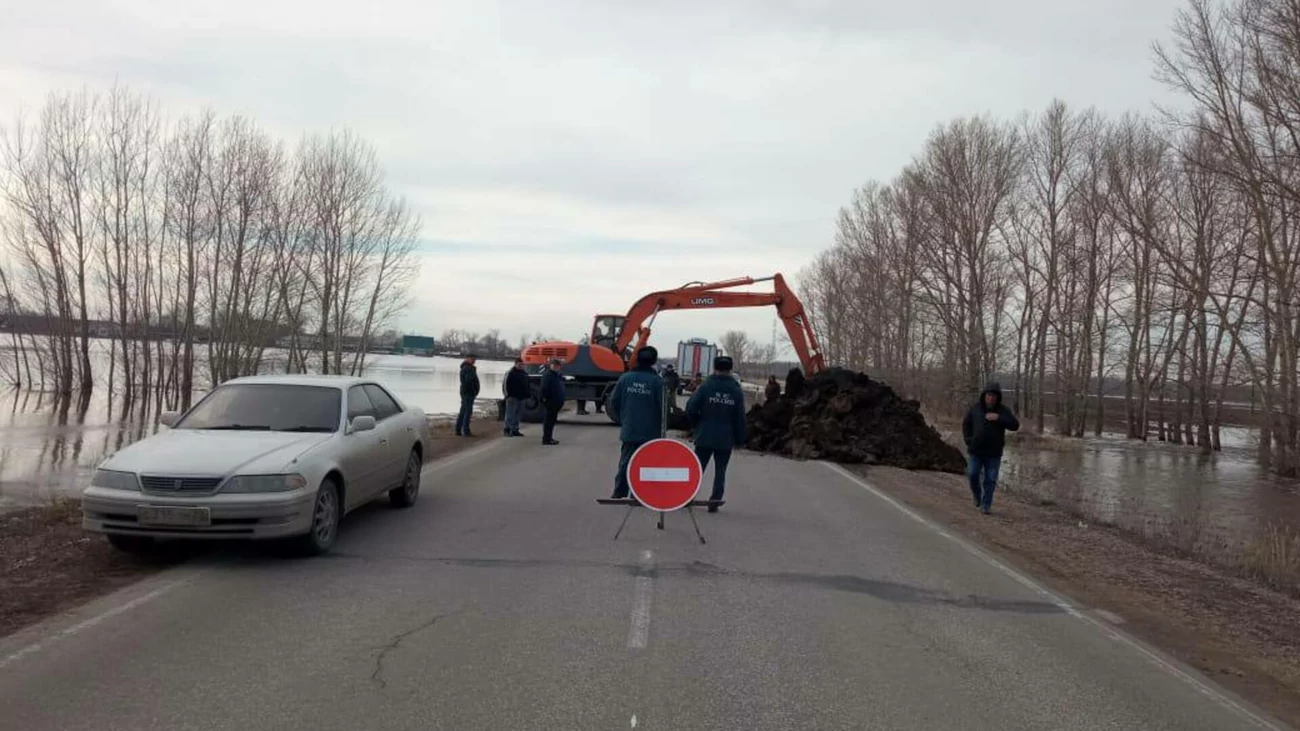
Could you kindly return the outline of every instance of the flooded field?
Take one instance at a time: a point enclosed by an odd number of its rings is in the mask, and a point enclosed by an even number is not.
[[[55,413],[50,395],[20,391],[0,392],[0,510],[43,502],[58,496],[77,496],[100,460],[155,429],[154,425],[119,419],[120,407],[109,402],[106,388],[96,389],[83,412],[75,404],[64,413]],[[389,355],[370,357],[365,374],[389,388],[404,401],[431,414],[453,414],[459,406],[458,359]],[[502,390],[502,379],[509,363],[478,361],[482,398],[493,398]]]
[[[1274,477],[1256,461],[1256,433],[1246,429],[1225,429],[1223,452],[1203,456],[1194,448],[1157,442],[1139,443],[1114,435],[1040,446],[1014,444],[1008,450],[1002,475],[1007,489],[1031,491],[1040,498],[1072,508],[1096,522],[1124,527],[1192,549],[1207,550],[1216,546],[1249,543],[1270,527],[1300,530],[1300,481]]]

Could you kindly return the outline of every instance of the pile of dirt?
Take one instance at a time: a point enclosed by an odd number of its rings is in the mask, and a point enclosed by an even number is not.
[[[691,426],[685,410],[675,405],[670,405],[667,417],[667,426],[669,430],[687,431],[691,431]]]
[[[888,385],[872,380],[864,374],[842,368],[833,368],[803,380],[794,389],[787,378],[787,394],[776,400],[754,406],[747,415],[749,450],[781,454],[799,459],[821,459],[853,464],[886,465],[907,469],[962,473],[966,467],[962,453],[944,441],[938,432],[924,421],[918,402],[901,398]]]

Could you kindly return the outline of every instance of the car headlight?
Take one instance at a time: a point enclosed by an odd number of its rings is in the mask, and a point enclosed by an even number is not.
[[[307,481],[301,474],[276,474],[274,475],[258,475],[238,476],[231,478],[220,491],[224,493],[259,493],[282,492],[290,491],[306,487]]]
[[[101,469],[97,469],[92,476],[91,486],[138,492],[140,488],[136,473]]]

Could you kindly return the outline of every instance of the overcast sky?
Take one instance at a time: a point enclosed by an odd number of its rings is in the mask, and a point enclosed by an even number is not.
[[[482,331],[498,327],[508,338],[543,331],[574,340],[588,330],[595,312],[622,312],[641,294],[691,281],[796,272],[832,240],[835,215],[855,187],[872,178],[890,178],[915,154],[934,125],[953,117],[987,112],[1007,117],[1042,108],[1054,97],[1116,113],[1145,109],[1166,93],[1151,78],[1151,42],[1164,37],[1181,0],[927,0],[778,2],[774,0],[447,2],[223,0],[0,0],[0,118],[39,105],[48,91],[127,84],[177,113],[209,106],[221,113],[244,113],[291,142],[303,133],[350,127],[378,146],[392,187],[409,198],[423,218],[422,267],[414,304],[399,325],[407,331],[435,335],[450,327]],[[769,310],[673,313],[658,320],[653,341],[662,347],[691,336],[715,339],[726,329],[744,329],[761,342],[769,340],[774,318]]]

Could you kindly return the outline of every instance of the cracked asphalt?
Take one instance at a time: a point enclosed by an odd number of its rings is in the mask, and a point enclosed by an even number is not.
[[[298,561],[258,548],[222,548],[60,618],[0,641],[0,731],[331,729],[627,729],[694,729],[1233,729],[1262,727],[1202,679],[1183,677],[887,502],[828,466],[741,454],[732,461],[727,505],[717,515],[697,514],[708,543],[701,546],[686,515],[668,515],[666,531],[656,530],[652,513],[636,510],[615,542],[626,508],[594,503],[609,493],[617,456],[616,431],[593,425],[560,425],[561,447],[543,448],[535,440],[499,440],[426,470],[420,502],[408,512],[372,505],[347,519],[335,555]]]

